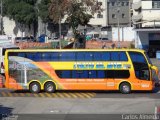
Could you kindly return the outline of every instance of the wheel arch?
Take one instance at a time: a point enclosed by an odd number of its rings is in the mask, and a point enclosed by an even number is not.
[[[126,83],[130,85],[132,91],[133,89],[133,88],[132,84],[128,81],[124,81],[120,82],[118,86],[118,91],[120,88],[121,84]]]
[[[31,80],[28,84],[27,86],[29,90],[30,84],[35,82],[39,83],[41,91],[42,89],[43,88],[41,83],[37,80]]]
[[[44,88],[44,87],[47,82],[52,82],[55,86],[57,91],[58,87],[58,86],[56,82],[52,80],[48,80],[44,82],[42,86],[43,86],[43,90]]]

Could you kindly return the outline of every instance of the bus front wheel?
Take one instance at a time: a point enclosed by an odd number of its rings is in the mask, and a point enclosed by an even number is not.
[[[37,82],[32,82],[29,87],[30,92],[33,93],[39,93],[41,89],[40,86],[41,85]]]
[[[125,82],[123,83],[121,83],[119,88],[121,93],[125,94],[129,94],[131,91],[131,87],[129,83]]]
[[[56,88],[54,83],[52,82],[47,82],[46,84],[45,82],[44,89],[45,91],[49,93],[51,93],[55,92]]]

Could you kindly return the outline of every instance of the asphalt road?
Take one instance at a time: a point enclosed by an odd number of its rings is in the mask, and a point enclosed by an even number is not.
[[[111,92],[103,91],[66,91],[68,92],[63,91],[59,91],[52,94],[57,94],[57,97],[51,96],[47,96],[47,94],[42,92],[41,95],[34,95],[26,91],[19,91],[17,92],[9,91],[5,89],[1,90],[0,94],[4,93],[8,95],[7,93],[14,94],[13,96],[0,96],[0,114],[3,115],[3,118],[18,120],[55,120],[86,120],[90,119],[95,120],[108,120],[112,119],[114,120],[125,119],[124,116],[129,114],[130,115],[135,115],[139,117],[142,114],[147,115],[149,114],[154,115],[160,113],[160,97],[159,88],[155,93],[147,92],[141,92],[135,91],[130,94],[122,94],[116,91],[109,91]],[[65,94],[72,95],[69,97]],[[25,96],[21,95],[23,94],[28,94]]]

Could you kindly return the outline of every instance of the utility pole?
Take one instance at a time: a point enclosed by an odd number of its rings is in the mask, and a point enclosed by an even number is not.
[[[3,36],[3,0],[1,0],[1,33]]]

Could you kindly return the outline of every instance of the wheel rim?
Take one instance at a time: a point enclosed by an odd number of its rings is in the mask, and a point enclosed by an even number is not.
[[[38,85],[34,84],[32,87],[32,90],[35,92],[39,91],[38,90]]]
[[[52,92],[53,90],[53,85],[52,84],[48,84],[47,87],[47,91]]]
[[[128,85],[124,85],[123,88],[124,93],[125,92],[129,92],[130,90],[129,86]]]

